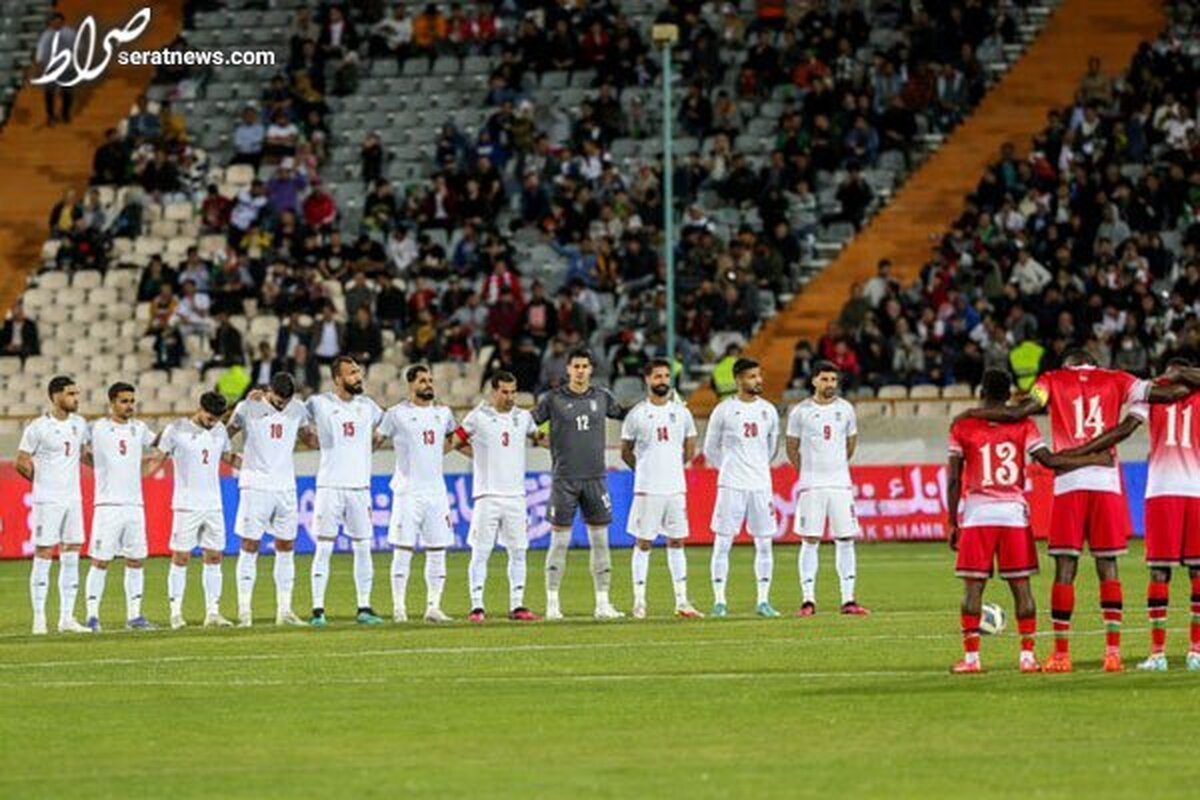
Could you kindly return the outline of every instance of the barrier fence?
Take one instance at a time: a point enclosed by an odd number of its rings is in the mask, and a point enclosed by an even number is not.
[[[946,466],[941,464],[852,466],[857,512],[865,541],[914,541],[943,540],[946,536]],[[0,462],[0,558],[27,558],[34,552],[30,539],[31,485],[18,475],[10,462]],[[172,516],[170,508],[172,484],[169,469],[143,481],[150,555],[167,555]],[[712,542],[710,522],[717,491],[717,472],[709,468],[687,469],[689,543],[704,544]],[[550,527],[546,519],[552,477],[547,473],[532,473],[525,480],[531,548],[543,548],[548,544]],[[625,528],[633,495],[633,472],[611,470],[607,476],[615,517],[610,529],[613,547],[630,547],[634,541]],[[446,485],[456,549],[464,549],[472,515],[471,474],[446,475]],[[798,541],[791,531],[796,499],[796,473],[791,466],[773,468],[772,485],[780,541]],[[1052,487],[1050,473],[1033,467],[1027,489],[1031,502],[1033,527],[1038,538],[1045,538],[1049,522]],[[313,551],[311,530],[316,478],[304,475],[296,480],[299,515],[298,553]],[[392,502],[388,475],[376,475],[371,486],[376,549],[387,550],[386,533]],[[1136,535],[1142,535],[1146,464],[1130,463],[1122,465],[1131,517]],[[227,535],[225,553],[235,554],[239,545],[233,532],[239,496],[235,477],[222,477],[222,489]],[[83,483],[85,529],[90,540],[93,488],[90,470],[84,469]],[[583,523],[576,521],[572,544],[587,545]],[[349,550],[349,540],[340,535],[336,549]],[[269,539],[264,542],[264,552],[271,552]]]

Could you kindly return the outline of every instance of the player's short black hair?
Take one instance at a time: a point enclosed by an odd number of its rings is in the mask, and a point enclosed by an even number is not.
[[[135,388],[132,384],[125,382],[117,382],[110,385],[108,392],[108,398],[110,402],[115,401],[118,396],[123,393],[135,393]]]
[[[1007,401],[1011,394],[1011,375],[1005,370],[992,368],[985,371],[982,377],[981,388],[981,395],[984,399],[999,402]]]
[[[220,417],[224,415],[228,407],[228,402],[224,395],[215,391],[208,391],[201,395],[200,400],[200,408],[213,416]]]
[[[1174,367],[1187,368],[1191,368],[1193,365],[1191,360],[1182,356],[1174,356],[1167,360],[1166,365],[1167,368]]]
[[[405,380],[410,383],[414,382],[421,374],[431,372],[429,366],[422,364],[416,364],[408,367],[405,372]]]
[[[517,383],[516,377],[510,372],[503,370],[499,370],[491,375],[489,382],[491,388],[498,389],[501,384]]]
[[[590,364],[595,364],[591,352],[585,347],[578,347],[569,352],[567,364],[569,364],[578,359],[586,359]]]
[[[670,372],[671,368],[671,364],[667,359],[659,357],[648,360],[643,370],[645,377],[651,375],[656,369],[665,368]]]
[[[840,370],[833,362],[826,360],[819,360],[813,365],[812,372],[812,376],[815,377],[823,373],[836,373],[840,378]]]
[[[758,361],[748,358],[738,358],[735,362],[733,368],[733,373],[735,378],[748,371],[759,367],[760,365]]]
[[[283,399],[289,399],[295,395],[295,381],[293,376],[287,372],[279,372],[272,375],[269,386],[270,390],[277,396]]]
[[[1097,366],[1096,360],[1092,353],[1083,348],[1076,347],[1069,350],[1064,354],[1063,363],[1069,366],[1085,365],[1092,366]]]
[[[331,375],[335,380],[339,376],[342,365],[347,364],[355,365],[357,363],[355,359],[349,356],[343,355],[339,355],[333,359],[330,365]]]
[[[48,395],[51,398],[68,388],[75,385],[75,381],[71,377],[63,375],[59,375],[52,378],[48,384]]]

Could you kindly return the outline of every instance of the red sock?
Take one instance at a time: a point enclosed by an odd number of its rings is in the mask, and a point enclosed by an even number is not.
[[[1022,652],[1028,652],[1032,653],[1034,649],[1034,635],[1036,631],[1037,624],[1036,615],[1026,617],[1019,617],[1017,621],[1018,623],[1018,630],[1021,637],[1021,648]]]
[[[1193,577],[1191,581],[1191,614],[1190,637],[1190,649],[1194,652],[1200,652],[1200,577]]]
[[[1169,583],[1151,580],[1148,586],[1147,599],[1148,614],[1151,628],[1152,654],[1160,654],[1165,652],[1167,633],[1167,622],[1169,595]]]
[[[1054,583],[1052,587],[1051,602],[1051,613],[1055,638],[1055,653],[1069,654],[1069,638],[1071,627],[1071,618],[1075,602],[1074,584],[1066,584]]]
[[[979,650],[980,640],[980,615],[961,613],[961,625],[963,640],[964,652],[968,654],[977,654]]]
[[[1103,619],[1106,632],[1106,646],[1109,651],[1114,651],[1120,648],[1123,613],[1123,605],[1122,586],[1119,580],[1101,580],[1100,585],[1100,599]]]

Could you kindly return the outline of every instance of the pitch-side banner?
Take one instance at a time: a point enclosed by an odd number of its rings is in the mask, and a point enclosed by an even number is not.
[[[946,535],[946,467],[934,464],[856,466],[851,469],[856,492],[856,511],[865,540],[878,541],[942,540]],[[0,463],[0,558],[27,558],[33,553],[29,535],[31,507],[30,486],[9,463]],[[717,472],[707,468],[687,469],[690,543],[704,544],[712,541],[710,522],[717,491]],[[145,479],[143,486],[150,552],[155,555],[167,555],[172,516],[170,509],[171,481],[169,473]],[[546,518],[551,482],[549,473],[528,474],[526,490],[531,547],[542,548],[548,544],[549,525]],[[471,474],[447,475],[446,480],[450,519],[458,548],[465,547],[473,510]],[[615,519],[610,529],[613,546],[631,546],[633,541],[625,529],[633,494],[633,473],[615,470],[607,475]],[[790,466],[773,469],[772,485],[780,540],[795,541],[791,531],[796,499],[796,473]],[[1035,468],[1027,488],[1033,510],[1033,526],[1040,539],[1047,533],[1052,493],[1049,474]],[[387,528],[393,502],[387,476],[375,476],[371,487],[376,549],[387,549]],[[297,486],[300,528],[296,550],[310,553],[313,547],[312,526],[315,491],[314,477],[298,477]],[[1146,472],[1145,463],[1123,464],[1133,526],[1139,536],[1143,530],[1142,511]],[[227,535],[226,553],[235,554],[238,546],[233,531],[239,497],[235,477],[221,479]],[[85,470],[83,485],[85,527],[90,540],[93,486],[90,472]],[[574,544],[587,544],[586,532],[581,522],[575,523]],[[349,541],[339,536],[338,549],[349,549]],[[269,538],[263,548],[270,551]]]

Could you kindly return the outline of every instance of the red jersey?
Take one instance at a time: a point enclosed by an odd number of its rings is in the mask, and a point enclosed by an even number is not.
[[[1148,476],[1145,496],[1149,498],[1161,496],[1200,497],[1200,393],[1193,393],[1181,401],[1170,404],[1140,404],[1133,410],[1141,416],[1149,418],[1150,450],[1148,460]]]
[[[1057,452],[1084,444],[1119,424],[1122,406],[1130,404],[1130,413],[1141,414],[1139,408],[1149,389],[1149,383],[1125,372],[1086,366],[1075,366],[1053,370],[1039,376],[1030,393],[1042,406],[1049,406],[1053,446]],[[1058,495],[1081,490],[1123,493],[1118,464],[1109,467],[1091,466],[1056,475],[1054,492]]]
[[[966,500],[962,514],[964,527],[988,526],[1023,527],[1028,524],[1028,510],[1025,498],[1025,475],[1027,456],[1046,446],[1035,423],[1030,418],[1016,423],[996,423],[978,419],[962,419],[951,425],[949,437],[949,453],[963,458]]]

